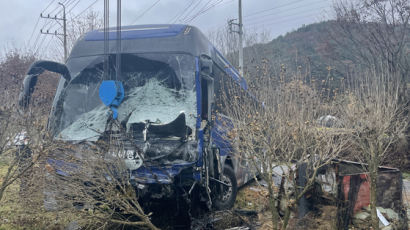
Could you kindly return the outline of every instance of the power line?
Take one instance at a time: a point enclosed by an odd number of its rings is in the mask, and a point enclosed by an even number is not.
[[[178,19],[181,23],[183,21],[189,16],[190,12],[192,12],[199,6],[200,6],[202,0],[198,0],[196,4],[193,6],[191,10],[188,10],[181,15]],[[181,18],[182,16],[182,20]]]
[[[43,16],[41,12],[40,17],[41,18],[50,19],[54,19],[48,21],[41,27],[39,35],[38,35],[34,44],[34,49],[38,50],[42,47],[45,40],[45,38],[41,39],[40,38],[40,34],[53,35],[63,35],[65,59],[66,59],[67,53],[67,47],[66,40],[67,36],[66,31],[66,14],[70,13],[75,7],[79,4],[80,0],[65,0],[62,2],[57,3],[62,6],[64,7],[56,13],[54,17],[50,16],[50,14],[47,14],[47,16]],[[56,29],[54,32],[49,32],[58,24],[63,27],[64,31],[64,33],[58,33]],[[60,18],[56,16],[61,12],[63,12],[63,18]],[[64,21],[62,26],[59,22],[58,22],[60,20]],[[68,11],[67,13],[65,8],[69,8],[67,7],[71,7]],[[48,25],[48,29],[43,32],[43,31]],[[54,12],[57,8],[55,8],[55,9],[50,12]]]
[[[211,5],[204,9],[204,8],[198,12],[196,12],[198,13],[185,21],[187,23],[189,23],[196,19],[198,17],[204,14],[216,6],[222,3],[223,1],[224,0],[219,0],[215,2]]]
[[[184,9],[175,15],[170,21],[170,23],[173,23],[177,21],[181,15],[185,14],[190,7],[192,6],[195,1],[196,0],[191,0]]]
[[[91,7],[99,1],[100,0],[96,0],[92,3],[86,8],[74,17],[73,19],[76,19],[77,18],[85,12]]]
[[[47,6],[41,13],[44,13],[51,5],[55,0],[51,0],[49,4]]]
[[[234,0],[230,0],[225,2],[224,2],[219,5],[223,5],[234,2]]]
[[[281,24],[281,23],[293,21],[302,19],[306,19],[307,17],[318,16],[318,14],[316,13],[313,14],[303,15],[301,17],[291,18],[292,19],[278,20],[272,21],[266,24],[261,24],[255,23],[257,24],[251,24],[247,25],[247,27],[250,26],[260,25],[267,26]]]
[[[73,7],[67,12],[67,14],[71,12],[76,5],[78,5],[78,3],[82,0],[78,0],[75,2],[76,0],[64,0],[64,1],[60,3],[65,4],[67,4],[64,6],[68,7],[72,4],[75,3]],[[58,20],[50,21],[52,20],[46,22],[46,24],[41,28],[43,29],[47,26],[49,25],[48,30],[52,30],[58,23],[59,25]],[[60,14],[63,10],[64,9],[60,9],[57,13],[56,11],[55,18],[56,18],[58,14]],[[61,23],[60,26],[62,26]],[[54,10],[55,12],[55,9]]]
[[[35,31],[40,20],[40,17],[38,17],[38,18],[32,32],[28,40],[28,44],[30,44]]]
[[[69,13],[79,4],[80,0],[79,0],[68,10],[67,15]]]
[[[35,32],[40,20],[40,17],[38,17],[34,27],[28,40],[28,43],[26,44],[30,45],[31,42],[33,37],[34,33]],[[41,13],[45,12],[52,4],[55,0],[51,0],[49,4],[46,7]]]
[[[193,15],[189,15],[189,13],[183,18],[182,18],[181,22],[182,20],[185,24],[186,23],[190,20],[189,19],[194,17],[200,13],[198,12],[200,12],[213,0],[208,0],[208,2],[204,3],[206,4],[202,6],[197,12],[192,14]],[[195,6],[199,6],[198,4]],[[193,9],[192,12],[194,12]]]
[[[41,42],[39,44],[35,49],[35,53],[39,53],[38,52],[42,46],[45,40],[46,36],[42,36],[43,38]],[[42,35],[41,32],[40,35]]]
[[[254,15],[259,15],[261,13],[269,11],[276,9],[282,8],[288,6],[292,5],[296,3],[300,3],[300,0],[295,0],[297,1],[290,2],[286,4],[281,5],[271,8],[255,12],[245,15],[244,18],[251,17]],[[323,0],[325,1],[327,0]]]
[[[137,22],[139,18],[140,19],[142,17],[150,10],[162,0],[158,0],[155,2],[142,13],[138,16],[136,18],[131,24],[133,24]]]
[[[316,16],[320,15],[320,12],[317,12],[313,13],[308,11],[304,12],[309,14],[292,14],[285,15],[280,18],[273,20],[264,20],[264,22],[269,22],[271,24],[275,23],[273,22],[281,21],[292,20],[294,17],[292,16],[302,16],[302,17],[295,17],[297,18],[303,18],[303,16],[304,15],[316,15]],[[264,24],[260,22],[255,22],[253,23],[249,23],[246,25],[251,25]],[[328,7],[322,7],[324,8],[320,8],[320,10],[326,9]],[[286,19],[289,18],[291,19]]]
[[[33,50],[35,50],[40,36],[41,34],[42,33],[38,33],[35,40],[33,44]]]
[[[299,13],[312,12],[312,10],[305,10],[303,11],[302,11],[290,14],[281,15],[279,19],[279,20],[283,18],[284,17],[299,15],[301,14]],[[257,18],[249,23],[250,24],[255,24],[260,23],[266,21],[267,21],[266,17],[260,17],[262,18]],[[330,6],[323,6],[325,7],[316,8],[314,9],[321,10],[326,9]],[[272,14],[270,15],[265,15],[268,16],[275,16],[279,14]],[[284,12],[288,12],[292,11],[297,8],[295,8],[293,9],[288,11],[284,11]],[[299,8],[301,8],[300,6]]]
[[[59,11],[54,14],[56,15],[60,13],[61,13],[62,10],[58,4],[53,10],[48,13],[49,14],[51,15],[54,12],[59,9],[60,9]],[[75,1],[73,0],[65,0],[61,1],[62,4],[66,4],[67,6],[69,5],[71,1]],[[43,11],[42,13],[44,13]]]
[[[51,21],[46,21],[46,22],[41,29],[44,29],[45,27],[50,25],[49,29],[50,29],[55,26],[56,23],[57,22],[49,20]],[[46,15],[52,15],[54,11],[55,11],[60,8],[60,6],[56,6],[56,8],[55,8]],[[65,0],[61,2],[63,4],[67,4],[67,5],[73,0]],[[62,10],[61,8],[60,11],[57,12],[53,15],[57,16]],[[43,13],[39,14],[42,15],[42,14]]]
[[[53,34],[52,32],[50,33],[48,29],[46,32],[41,31],[43,30],[41,28],[40,33],[47,35],[59,36],[63,36],[64,52],[64,61],[66,61],[67,57],[67,41],[66,24],[67,20],[66,15],[66,11],[67,5],[62,4],[64,3],[59,2],[58,4],[62,6],[63,13],[63,17],[61,18],[56,16],[54,17],[50,17],[50,15],[46,16],[46,17],[41,14],[40,15],[41,18],[57,21],[59,21],[59,20],[63,22],[63,33],[57,33],[57,31],[56,30]],[[78,0],[72,7],[70,10],[70,11],[78,4],[80,0]]]
[[[323,3],[323,0],[318,1],[312,2],[309,4],[301,5],[285,10],[281,10],[281,11],[277,13],[273,13],[262,15],[254,15],[259,17],[247,19],[247,21],[251,21],[256,20],[263,18],[265,18],[269,16],[276,15],[280,15],[282,13],[292,11],[296,9],[298,9],[308,7],[313,5],[317,3]],[[328,7],[327,5],[326,7]]]
[[[208,2],[206,2],[198,12],[200,12],[205,9],[208,5],[209,4],[213,1],[212,0],[208,0]]]
[[[33,49],[35,50],[38,49],[37,46],[42,43],[40,42],[39,44],[39,40],[41,36],[41,35],[40,31],[37,35],[33,45]],[[45,28],[45,27],[48,23],[48,21],[46,21],[42,24],[44,25],[40,28]]]

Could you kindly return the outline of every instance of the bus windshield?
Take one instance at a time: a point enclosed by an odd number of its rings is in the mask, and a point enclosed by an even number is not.
[[[68,140],[97,140],[105,130],[110,114],[109,108],[101,102],[98,93],[100,83],[104,80],[118,80],[123,83],[125,94],[124,100],[118,108],[118,118],[120,122],[126,121],[127,125],[133,123],[150,121],[159,124],[166,124],[176,119],[181,112],[186,113],[186,125],[194,130],[195,126],[196,108],[195,75],[195,62],[193,56],[187,54],[163,53],[150,54],[121,54],[121,75],[116,79],[115,55],[109,55],[108,68],[108,74],[104,75],[104,55],[72,58],[67,63],[72,79],[65,87],[57,91],[56,101],[50,124],[52,133],[59,139]]]

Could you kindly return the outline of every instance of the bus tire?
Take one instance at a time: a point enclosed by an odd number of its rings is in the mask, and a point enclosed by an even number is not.
[[[236,177],[234,171],[231,166],[225,165],[221,179],[224,183],[231,185],[231,187],[223,186],[223,190],[222,193],[224,194],[218,194],[218,196],[215,200],[214,203],[214,207],[218,210],[224,210],[231,209],[233,206],[235,202],[238,188],[237,185]]]

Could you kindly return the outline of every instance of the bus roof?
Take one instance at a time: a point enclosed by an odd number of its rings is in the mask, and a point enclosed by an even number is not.
[[[169,25],[145,25],[125,26],[121,28],[121,40],[136,39],[150,38],[163,37],[172,37],[177,35],[183,31],[188,25],[173,24]],[[86,34],[84,40],[89,41],[100,41],[104,40],[104,29],[96,30],[90,32]],[[109,31],[109,40],[117,40],[117,29],[109,28],[108,33]]]
[[[204,54],[211,55],[211,48],[214,48],[200,30],[195,27],[189,25],[173,24],[159,24],[155,25],[143,25],[123,26],[121,29],[121,53],[138,53],[161,52],[175,52],[188,53],[197,56]],[[83,56],[100,55],[104,53],[104,31],[100,29],[98,30],[90,31],[77,41],[70,54],[70,58]],[[116,53],[117,28],[108,28],[109,34],[109,53]]]

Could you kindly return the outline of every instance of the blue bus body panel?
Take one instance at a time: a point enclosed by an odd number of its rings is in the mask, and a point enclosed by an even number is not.
[[[232,151],[232,145],[229,140],[228,134],[233,127],[232,121],[230,119],[219,114],[217,114],[215,118],[214,125],[211,131],[211,134],[214,146],[220,149],[220,154],[221,156],[225,156],[231,153]]]
[[[151,25],[129,26],[125,26],[121,28],[121,40],[138,39],[150,38],[171,37],[175,36],[182,32],[186,27],[186,25],[180,25],[177,24],[173,25]],[[104,41],[104,30],[96,30],[90,32],[86,34],[84,40],[89,41]],[[117,29],[109,29],[109,40],[117,40]]]
[[[136,170],[133,171],[130,180],[134,180],[138,183],[147,184],[170,184],[174,182],[174,177],[180,174],[182,170],[190,167],[194,165],[194,163],[189,163],[185,164],[178,164],[166,166],[154,166],[150,167],[142,166]],[[191,179],[194,179],[192,175]]]
[[[62,176],[70,176],[70,173],[79,170],[79,168],[77,164],[66,162],[62,160],[53,159],[51,158],[47,158],[47,163],[55,169],[57,174],[61,175]]]

